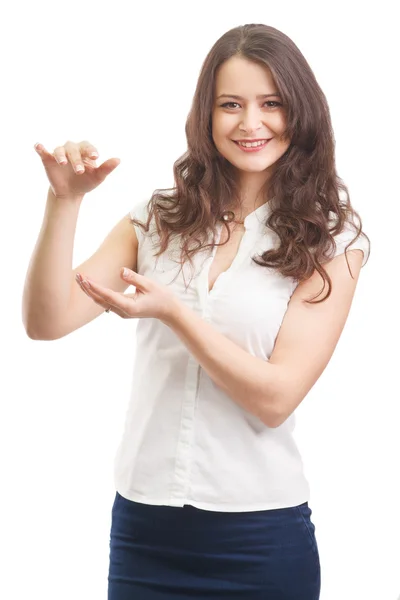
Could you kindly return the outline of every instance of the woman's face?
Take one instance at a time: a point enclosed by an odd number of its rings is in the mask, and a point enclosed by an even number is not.
[[[268,68],[244,58],[232,57],[222,64],[217,73],[215,85],[215,97],[212,115],[212,135],[217,150],[232,164],[242,172],[258,174],[271,172],[271,167],[286,151],[290,144],[290,140],[283,140],[282,135],[286,124],[285,117],[285,111],[271,74]],[[244,152],[236,142],[243,139],[270,140],[267,144],[257,151],[253,152]]]

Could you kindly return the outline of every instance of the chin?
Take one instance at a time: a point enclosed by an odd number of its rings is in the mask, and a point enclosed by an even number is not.
[[[258,160],[251,157],[250,161],[248,157],[244,156],[244,160],[241,161],[237,159],[237,157],[234,158],[228,154],[224,154],[224,158],[233,165],[233,166],[242,171],[252,173],[258,173],[264,171],[269,168],[273,165],[275,161],[267,160]]]
[[[261,168],[245,168],[242,166],[233,165],[239,170],[239,171],[247,173],[261,173],[267,171],[273,165],[268,164],[268,165],[260,167]]]

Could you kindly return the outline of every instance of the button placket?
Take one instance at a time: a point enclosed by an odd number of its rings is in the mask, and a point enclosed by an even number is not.
[[[194,358],[190,355],[188,363],[185,385],[185,390],[181,414],[180,428],[175,461],[174,475],[172,487],[170,495],[170,501],[183,503],[187,499],[190,487],[190,477],[192,461],[194,430],[194,425],[196,401],[198,390],[198,380],[200,372],[200,366]]]

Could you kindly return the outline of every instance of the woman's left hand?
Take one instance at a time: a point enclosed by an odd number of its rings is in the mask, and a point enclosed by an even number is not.
[[[76,279],[82,290],[98,304],[108,311],[108,309],[123,318],[139,318],[143,317],[148,318],[157,318],[164,322],[168,322],[173,317],[179,303],[178,299],[167,287],[156,282],[129,269],[121,269],[121,277],[127,282],[136,287],[135,293],[127,294],[120,293],[104,287],[87,278],[83,275],[77,274]],[[85,284],[86,281],[89,285]]]

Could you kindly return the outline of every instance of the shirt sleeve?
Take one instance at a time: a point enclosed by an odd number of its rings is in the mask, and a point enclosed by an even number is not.
[[[336,243],[336,249],[331,258],[333,258],[345,252],[346,247],[352,239],[356,236],[359,223],[358,219],[356,220],[357,226],[352,222],[347,221],[342,232],[333,237]],[[370,250],[370,244],[366,237],[361,233],[359,237],[347,248],[347,252],[353,249],[361,249],[363,252],[363,260],[362,265],[363,267],[369,258]]]
[[[129,212],[130,217],[137,219],[145,223],[147,222],[148,214],[148,199],[141,201],[134,206]],[[143,229],[136,224],[132,223],[136,233],[138,241],[139,246],[141,245],[144,235]]]

